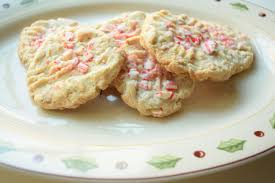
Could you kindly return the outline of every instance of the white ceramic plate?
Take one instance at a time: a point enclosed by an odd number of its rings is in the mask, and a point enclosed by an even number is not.
[[[95,180],[125,180],[136,179],[143,181],[176,178],[181,178],[227,167],[267,152],[271,152],[275,146],[275,46],[275,14],[269,11],[246,2],[237,0],[227,1],[202,0],[198,1],[187,0],[151,1],[144,0],[134,1],[113,1],[109,0],[93,1],[67,1],[24,0],[15,2],[12,6],[4,5],[0,12],[1,21],[0,28],[0,134],[0,163],[14,167],[46,174]],[[251,37],[256,55],[255,63],[252,69],[236,76],[224,83],[201,83],[191,98],[185,101],[184,111],[167,118],[157,119],[143,117],[122,103],[118,97],[111,93],[105,93],[96,100],[89,103],[76,110],[55,112],[42,110],[33,104],[27,92],[24,69],[18,59],[16,52],[19,32],[24,27],[36,20],[60,17],[72,18],[83,22],[98,23],[122,12],[134,10],[154,11],[160,9],[169,9],[176,13],[183,13],[203,19],[229,25],[242,31]]]

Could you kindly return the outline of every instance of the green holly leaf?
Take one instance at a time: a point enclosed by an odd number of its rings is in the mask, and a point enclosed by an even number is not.
[[[246,142],[245,140],[235,139],[233,138],[227,141],[221,141],[218,147],[217,148],[221,150],[227,151],[228,152],[233,153],[240,150],[243,150],[244,143]]]
[[[90,160],[88,160],[80,158],[67,158],[69,159],[65,159],[61,161],[65,164],[66,167],[70,169],[74,169],[78,170],[82,172],[86,172],[91,169],[97,168],[98,167],[95,161],[95,160],[88,159]]]
[[[249,9],[245,4],[239,3],[231,3],[231,6],[235,8],[236,9],[243,11],[248,11]]]
[[[16,149],[10,146],[6,145],[0,145],[0,154],[12,151],[15,151]]]
[[[21,5],[31,4],[37,1],[35,0],[23,0],[20,2],[20,6]]]
[[[4,141],[0,141],[0,154],[12,151],[13,151],[17,150],[13,147],[13,145],[9,143]]]
[[[272,118],[270,120],[270,124],[271,122],[272,128],[274,128],[275,130],[275,113],[274,113]]]
[[[174,168],[176,166],[177,162],[181,160],[182,159],[181,157],[177,157],[172,155],[166,155],[162,156],[156,156],[154,157],[149,161],[147,163],[159,169]]]

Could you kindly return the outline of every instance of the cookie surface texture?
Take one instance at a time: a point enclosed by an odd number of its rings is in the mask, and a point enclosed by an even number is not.
[[[160,65],[140,44],[138,36],[127,39],[127,43],[123,48],[126,53],[126,62],[119,75],[115,80],[114,85],[121,94],[122,100],[131,107],[136,109],[143,115],[147,116],[162,117],[167,116],[180,110],[182,106],[182,101],[190,95],[193,89],[194,85],[193,81],[188,77],[182,77],[176,76],[160,66]]]
[[[36,52],[40,47],[43,43],[48,35],[54,34],[57,30],[61,29],[64,27],[73,27],[78,25],[78,22],[68,19],[59,18],[57,19],[43,20],[39,20],[35,22],[28,27],[25,27],[22,31],[20,35],[20,39],[18,49],[18,54],[21,61],[23,65],[27,68],[28,68],[34,57]]]
[[[144,12],[140,11],[133,11],[135,12],[130,12],[124,13],[110,20],[96,26],[98,29],[104,32],[109,35],[115,39],[116,39],[116,43],[118,46],[122,46],[125,42],[125,40],[132,37],[137,36],[141,33],[141,28],[145,19],[146,15]]]
[[[227,80],[233,75],[249,68],[253,62],[253,53],[251,44],[247,36],[232,29],[231,28],[203,21],[184,15],[174,15],[165,10],[162,10],[148,15],[142,27],[141,40],[142,45],[148,49],[151,54],[155,55],[160,64],[164,66],[168,70],[179,75],[188,73],[192,79],[200,81],[206,80],[219,81]]]
[[[48,37],[36,54],[34,61],[30,65],[27,74],[27,78],[29,91],[34,100],[34,102],[43,108],[50,109],[56,109],[75,108],[94,98],[112,82],[116,77],[119,72],[124,61],[124,57],[123,55],[114,42],[114,40],[102,32],[87,26],[81,26],[77,27],[69,27],[60,30],[55,34]]]

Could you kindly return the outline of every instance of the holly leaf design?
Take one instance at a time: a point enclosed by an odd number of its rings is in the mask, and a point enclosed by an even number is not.
[[[98,167],[95,161],[95,160],[88,159],[90,160],[88,160],[80,158],[70,158],[66,159],[62,160],[62,161],[67,168],[72,169],[78,170],[82,172],[86,172],[91,169],[93,169]]]
[[[272,118],[270,120],[271,125],[274,130],[275,128],[275,113],[274,113]]]
[[[0,145],[0,154],[12,151],[15,151],[16,149],[10,146],[4,145]]]
[[[0,141],[0,154],[12,151],[15,151],[16,150],[13,146],[12,144],[6,142]]]
[[[177,162],[181,160],[182,159],[181,157],[177,157],[172,155],[165,155],[163,156],[157,156],[151,157],[153,158],[149,161],[147,163],[155,167],[156,168],[161,169],[174,168],[176,166]]]
[[[246,141],[245,140],[235,139],[233,138],[227,141],[221,141],[218,147],[217,148],[221,150],[227,151],[228,152],[233,153],[240,150],[243,150],[243,147]]]
[[[231,6],[235,8],[236,9],[243,11],[248,11],[249,9],[245,4],[239,3],[231,3]]]
[[[21,5],[31,4],[37,1],[35,0],[23,0],[20,2],[20,6]]]

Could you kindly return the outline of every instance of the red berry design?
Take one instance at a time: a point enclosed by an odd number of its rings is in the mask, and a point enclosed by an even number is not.
[[[254,135],[258,137],[263,137],[265,135],[263,131],[256,131],[255,130]]]
[[[202,158],[205,157],[206,153],[204,151],[200,150],[194,152],[194,156],[198,158]]]

